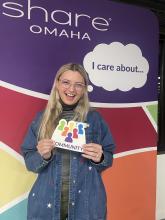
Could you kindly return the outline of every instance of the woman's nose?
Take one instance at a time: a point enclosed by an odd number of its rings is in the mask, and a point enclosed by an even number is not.
[[[69,88],[69,91],[75,91],[75,85],[73,84],[71,84]]]

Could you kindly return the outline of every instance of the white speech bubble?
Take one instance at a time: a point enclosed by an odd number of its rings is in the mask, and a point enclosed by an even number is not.
[[[113,91],[118,89],[122,91],[128,91],[134,88],[140,88],[144,86],[147,80],[147,76],[149,69],[149,64],[145,57],[142,56],[142,52],[138,46],[134,44],[130,44],[124,45],[119,42],[114,42],[108,45],[106,44],[99,44],[95,47],[93,51],[85,55],[83,62],[84,67],[88,73],[90,81],[96,86],[101,87],[108,91]]]

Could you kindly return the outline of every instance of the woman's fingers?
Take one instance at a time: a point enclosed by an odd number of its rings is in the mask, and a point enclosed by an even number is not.
[[[95,162],[100,162],[102,157],[103,149],[102,151],[102,146],[98,144],[92,143],[88,143],[90,144],[85,144],[83,147],[83,152],[82,156],[88,159],[90,159],[94,161]]]
[[[40,154],[40,155],[44,157],[45,154],[51,155],[51,152],[54,147],[54,143],[53,140],[49,139],[43,139],[38,142],[37,149]]]

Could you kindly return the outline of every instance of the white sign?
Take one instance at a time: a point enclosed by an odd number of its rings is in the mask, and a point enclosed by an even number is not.
[[[82,152],[83,150],[82,146],[85,144],[86,144],[85,129],[88,125],[87,124],[82,122],[70,121],[67,123],[68,122],[64,119],[61,119],[54,132],[53,131],[52,139],[55,143],[55,147],[62,148],[68,150],[76,151],[78,152]]]

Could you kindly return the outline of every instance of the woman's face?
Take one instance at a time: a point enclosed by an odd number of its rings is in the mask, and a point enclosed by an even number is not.
[[[64,103],[68,105],[72,105],[76,103],[77,103],[84,93],[85,89],[85,83],[83,78],[80,74],[80,73],[76,71],[68,70],[62,74],[57,82],[57,90],[59,94],[60,97]]]

